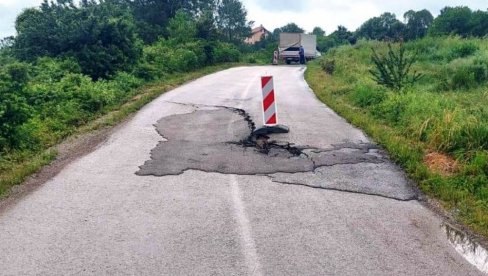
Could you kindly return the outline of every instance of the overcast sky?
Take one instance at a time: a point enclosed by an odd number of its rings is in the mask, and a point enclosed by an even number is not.
[[[338,25],[343,25],[353,31],[369,18],[379,15],[384,12],[394,12],[400,20],[404,13],[411,9],[415,10],[428,9],[436,16],[444,6],[457,6],[461,5],[468,6],[473,9],[488,10],[488,0],[242,0],[248,12],[248,19],[256,22],[255,26],[262,24],[271,31],[275,28],[280,27],[290,22],[294,22],[309,32],[316,26],[320,26],[329,33],[335,30]],[[29,7],[38,6],[43,0],[0,0],[0,38],[15,34],[14,24],[16,16],[25,8]]]

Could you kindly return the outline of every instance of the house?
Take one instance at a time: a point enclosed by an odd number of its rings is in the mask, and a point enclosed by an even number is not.
[[[260,25],[259,27],[253,29],[252,31],[252,35],[249,37],[245,39],[245,43],[252,45],[260,41],[264,38],[266,38],[271,34],[267,29],[262,26],[264,25]]]

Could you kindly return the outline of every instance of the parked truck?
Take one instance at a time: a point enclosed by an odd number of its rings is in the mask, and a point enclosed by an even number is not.
[[[317,57],[317,49],[316,51],[317,44],[317,40],[315,35],[311,35],[300,33],[280,33],[279,50],[279,54],[280,58],[288,64],[292,62],[300,62],[299,50],[300,46],[303,46],[305,51],[305,57],[308,61]]]

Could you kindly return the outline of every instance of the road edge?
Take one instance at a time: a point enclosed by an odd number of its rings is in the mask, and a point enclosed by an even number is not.
[[[52,154],[53,158],[44,163],[35,158],[18,165],[27,166],[39,166],[31,171],[33,172],[24,176],[22,181],[16,184],[12,185],[6,194],[0,196],[0,216],[16,204],[18,201],[23,199],[60,173],[64,168],[73,162],[89,154],[94,151],[101,145],[114,133],[128,122],[136,115],[139,110],[165,93],[203,77],[233,68],[246,65],[239,63],[229,63],[215,66],[206,67],[195,71],[179,75],[167,82],[163,81],[156,83],[149,84],[137,89],[142,91],[115,110],[101,116],[100,117],[77,129],[75,133],[69,136],[56,145],[40,153],[39,156],[48,156]]]

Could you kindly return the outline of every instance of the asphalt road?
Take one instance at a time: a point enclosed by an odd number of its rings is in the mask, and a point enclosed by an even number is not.
[[[243,67],[228,70],[202,78],[165,94],[144,108],[93,152],[75,161],[47,183],[0,213],[0,274],[5,275],[481,275],[480,271],[466,261],[450,244],[441,226],[442,220],[416,200],[416,192],[400,170],[362,133],[317,100],[303,79],[304,67]],[[262,125],[260,75],[274,75],[280,122],[290,127],[290,133],[269,136],[274,146],[267,154],[240,142],[251,134],[253,124]]]

